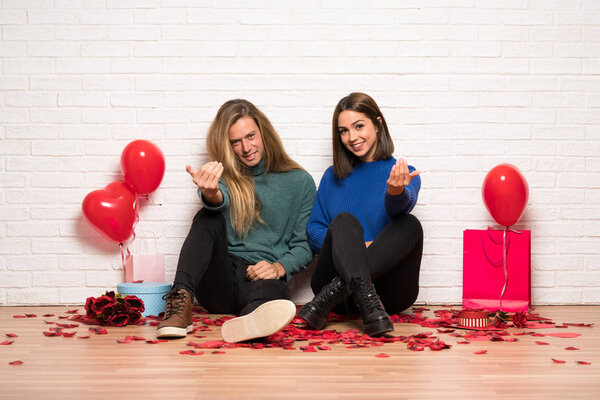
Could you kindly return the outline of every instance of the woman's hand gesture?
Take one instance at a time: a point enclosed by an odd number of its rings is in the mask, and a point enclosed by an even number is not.
[[[414,177],[419,175],[420,171],[416,170],[412,172],[409,172],[408,164],[405,159],[399,158],[394,166],[392,167],[389,178],[387,181],[387,190],[389,194],[393,196],[402,194],[404,190],[404,187],[408,185]]]
[[[205,164],[197,170],[195,170],[189,165],[186,166],[186,170],[192,177],[194,183],[201,191],[205,201],[215,205],[222,203],[223,197],[218,185],[219,180],[223,172],[224,168],[220,162],[213,161]]]

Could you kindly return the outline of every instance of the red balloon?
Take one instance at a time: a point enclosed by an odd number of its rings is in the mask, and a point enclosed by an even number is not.
[[[165,170],[165,161],[164,156],[161,150],[151,142],[144,140],[135,140],[126,146],[121,155],[120,163],[122,172],[124,179],[133,189],[137,194],[148,194],[156,190],[159,186],[162,180]]]
[[[108,185],[103,189],[92,191],[85,197],[82,203],[82,211],[85,218],[92,226],[96,230],[106,238],[119,243],[125,242],[133,233],[133,227],[136,219],[138,204],[136,201],[136,195],[126,182],[120,181],[114,181]]]
[[[528,199],[528,184],[518,168],[510,164],[500,164],[490,170],[484,180],[482,188],[482,196],[486,207],[495,221],[499,224],[505,226],[512,226],[520,219],[526,207]]]

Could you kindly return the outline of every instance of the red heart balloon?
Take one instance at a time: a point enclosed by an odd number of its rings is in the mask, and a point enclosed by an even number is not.
[[[120,243],[125,242],[133,233],[133,227],[135,222],[138,209],[138,204],[136,201],[136,195],[130,187],[124,181],[114,181],[108,185],[103,189],[92,191],[85,197],[82,203],[82,211],[84,216],[94,229],[108,239]]]
[[[484,180],[482,188],[482,196],[486,207],[495,221],[499,224],[505,226],[512,226],[520,219],[526,207],[528,199],[528,184],[518,168],[510,164],[500,164],[489,171]]]
[[[144,140],[135,140],[127,145],[122,153],[120,161],[121,169],[124,179],[133,189],[137,194],[148,194],[156,190],[161,183],[165,170],[165,161],[164,156],[161,150],[151,142]]]

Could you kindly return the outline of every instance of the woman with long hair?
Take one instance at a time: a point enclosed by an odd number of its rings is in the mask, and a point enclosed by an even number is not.
[[[287,281],[311,261],[312,253],[307,241],[306,226],[316,191],[313,178],[286,154],[279,136],[266,116],[249,101],[239,99],[229,101],[222,105],[208,130],[207,149],[212,161],[195,170],[189,164],[186,168],[197,188],[203,207],[195,216],[189,233],[182,247],[172,290],[166,297],[167,303],[164,318],[158,328],[157,337],[184,337],[192,329],[191,300],[194,294],[198,303],[211,313],[239,313],[241,317],[228,320],[222,325],[221,332],[225,341],[234,342],[270,335],[288,324],[295,315],[295,305],[289,301]]]
[[[422,254],[423,234],[420,222],[410,212],[416,204],[421,182],[419,172],[402,158],[396,160],[392,155],[394,147],[385,118],[375,101],[365,93],[352,93],[340,100],[335,109],[332,122],[333,165],[326,170],[321,180],[307,228],[310,246],[319,253],[318,263],[311,281],[311,287],[316,296],[297,313],[313,328],[320,329],[326,324],[329,313],[346,299],[352,297],[362,315],[364,332],[372,337],[394,330],[388,313],[397,313],[411,306],[417,298],[419,287],[419,273]]]

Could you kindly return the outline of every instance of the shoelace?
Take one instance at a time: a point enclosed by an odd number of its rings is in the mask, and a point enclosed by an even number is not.
[[[167,307],[164,318],[165,319],[169,318],[171,315],[183,313],[185,305],[185,293],[177,291],[178,292],[172,292],[167,294],[163,296],[163,300],[166,300],[167,304]]]
[[[358,287],[359,297],[364,301],[360,304],[363,308],[363,312],[367,313],[371,313],[373,311],[378,311],[382,310],[382,306],[378,297],[371,286],[370,283],[364,280],[358,280]]]
[[[314,301],[316,306],[322,309],[327,309],[334,306],[333,302],[340,294],[344,290],[343,288],[339,289],[338,286],[339,283],[333,282],[326,286],[326,290],[324,292],[322,296],[315,297]]]

